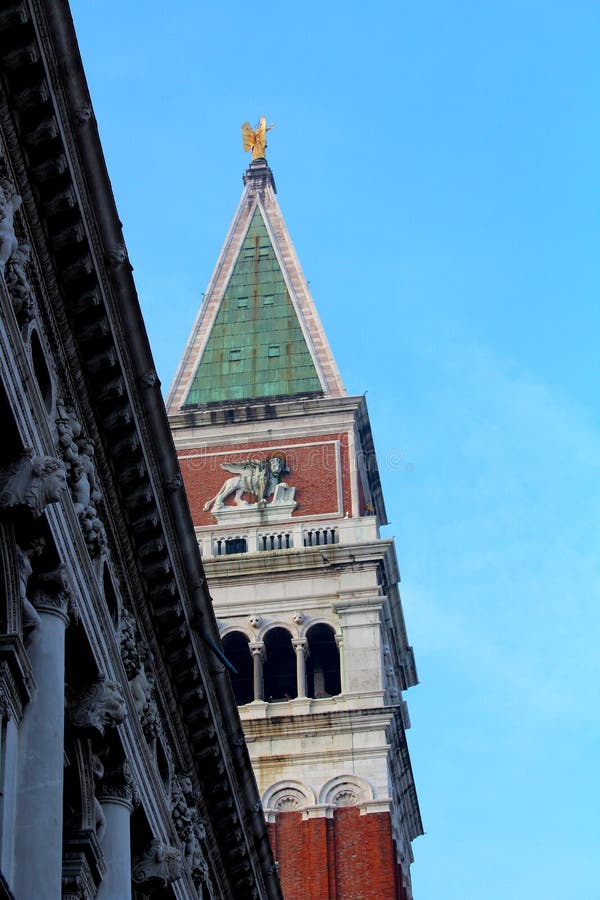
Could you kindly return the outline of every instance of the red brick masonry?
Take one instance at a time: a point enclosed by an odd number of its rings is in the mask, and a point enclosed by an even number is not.
[[[389,813],[373,813],[361,815],[357,808],[348,807],[336,810],[333,819],[322,817],[303,821],[301,812],[278,812],[276,822],[268,825],[275,858],[279,864],[279,873],[285,900],[406,900],[406,894],[402,886],[391,830]]]
[[[351,510],[350,479],[348,437],[345,432],[283,442],[270,446],[265,442],[242,445],[223,445],[214,447],[184,450],[179,452],[179,458],[194,525],[215,525],[214,517],[203,509],[204,505],[220,488],[230,475],[220,467],[221,463],[246,460],[255,457],[262,458],[270,452],[281,450],[285,455],[287,464],[291,472],[285,478],[286,483],[296,488],[296,499],[299,504],[292,517],[313,515],[342,516]],[[338,495],[338,444],[341,472],[342,506],[340,510]],[[233,504],[233,495],[225,502]]]

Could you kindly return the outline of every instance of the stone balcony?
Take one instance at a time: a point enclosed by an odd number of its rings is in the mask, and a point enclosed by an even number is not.
[[[237,554],[251,554],[272,551],[298,550],[304,547],[323,547],[335,544],[355,544],[377,540],[380,536],[376,518],[372,516],[356,518],[342,518],[310,520],[283,523],[276,526],[260,524],[255,526],[220,527],[212,528],[201,527],[196,529],[197,538],[203,558],[216,557]]]

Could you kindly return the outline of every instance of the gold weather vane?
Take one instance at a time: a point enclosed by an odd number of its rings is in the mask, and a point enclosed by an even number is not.
[[[267,126],[266,121],[266,117],[262,116],[254,130],[248,122],[244,122],[241,127],[244,151],[252,150],[252,160],[264,158],[267,145],[266,136],[266,132],[273,128],[274,124]]]

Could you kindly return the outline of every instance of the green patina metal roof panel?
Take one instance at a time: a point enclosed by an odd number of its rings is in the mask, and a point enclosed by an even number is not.
[[[254,214],[231,275],[212,330],[195,374],[184,406],[200,403],[317,392],[322,392],[322,387],[261,214],[257,207]]]

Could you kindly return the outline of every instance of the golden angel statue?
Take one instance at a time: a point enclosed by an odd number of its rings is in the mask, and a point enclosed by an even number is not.
[[[244,122],[241,127],[244,151],[252,150],[252,160],[264,158],[267,145],[266,136],[266,132],[273,128],[274,124],[267,126],[267,121],[263,115],[254,130],[248,122]]]

